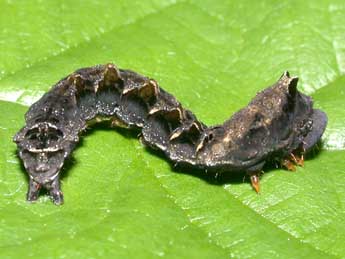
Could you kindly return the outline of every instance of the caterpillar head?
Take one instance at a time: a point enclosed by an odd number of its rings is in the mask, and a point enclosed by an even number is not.
[[[313,103],[311,98],[301,93],[297,89],[298,77],[290,77],[288,72],[285,72],[276,84],[258,93],[254,99],[244,108],[236,113],[227,121],[222,125],[208,129],[198,148],[200,150],[199,159],[204,162],[209,167],[236,170],[260,171],[266,160],[271,159],[281,159],[289,155],[295,150],[301,148],[306,152],[314,146],[320,139],[327,125],[327,115],[321,111],[312,108]]]
[[[56,125],[48,122],[42,122],[34,124],[30,127],[25,127],[15,135],[14,140],[17,144],[19,149],[19,154],[28,173],[30,178],[39,184],[44,185],[53,181],[57,177],[65,159],[68,153],[65,148],[66,144],[63,140],[64,134]]]

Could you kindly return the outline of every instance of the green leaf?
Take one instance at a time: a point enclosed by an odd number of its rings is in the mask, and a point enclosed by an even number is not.
[[[0,175],[0,258],[48,257],[53,258],[153,258],[157,257],[180,258],[345,258],[345,167],[343,162],[345,154],[345,4],[342,0],[328,1],[182,1],[42,1],[0,2],[0,134],[1,142]],[[34,205],[25,201],[28,179],[16,152],[12,137],[24,124],[23,116],[28,107],[57,81],[78,68],[112,61],[122,68],[129,68],[156,79],[162,87],[173,94],[207,124],[220,123],[249,102],[256,92],[275,82],[285,69],[300,77],[299,89],[313,97],[316,107],[326,111],[329,121],[321,151],[294,174],[278,168],[264,173],[261,181],[262,193],[257,196],[248,183],[237,179],[224,183],[196,176],[186,169],[183,173],[174,172],[167,161],[144,148],[130,132],[100,129],[91,130],[83,139],[66,169],[62,180],[65,202],[63,206],[54,206],[45,195]]]

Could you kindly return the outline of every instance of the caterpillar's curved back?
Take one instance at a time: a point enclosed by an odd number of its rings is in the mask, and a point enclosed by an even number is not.
[[[49,190],[54,202],[59,205],[63,200],[59,184],[59,172],[65,160],[71,153],[79,139],[80,134],[90,122],[108,119],[115,126],[140,129],[143,143],[153,148],[161,150],[172,162],[204,169],[230,172],[243,171],[250,173],[253,186],[258,192],[258,179],[257,175],[267,160],[278,159],[288,168],[292,166],[286,158],[298,149],[310,149],[320,138],[326,126],[327,118],[323,112],[313,109],[311,98],[297,91],[297,78],[291,78],[287,72],[272,86],[261,92],[245,107],[221,125],[208,127],[198,120],[192,112],[186,109],[171,95],[158,86],[156,81],[129,70],[118,69],[113,63],[78,70],[60,81],[38,101],[31,106],[25,117],[26,126],[17,133],[13,140],[18,144],[19,154],[30,177],[28,200],[37,200],[39,190],[42,186]]]

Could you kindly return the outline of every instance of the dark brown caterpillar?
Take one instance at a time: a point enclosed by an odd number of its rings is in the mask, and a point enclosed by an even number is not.
[[[157,82],[132,71],[118,69],[113,63],[78,70],[60,81],[38,101],[31,106],[25,117],[27,125],[15,135],[14,140],[18,144],[19,153],[30,178],[27,200],[34,201],[38,198],[39,190],[43,187],[48,190],[55,204],[62,204],[63,196],[60,189],[59,174],[66,158],[68,158],[79,140],[79,135],[87,126],[88,122],[107,117],[114,126],[123,126],[140,129],[142,141],[150,147],[161,150],[172,162],[202,169],[230,173],[243,171],[250,175],[253,188],[259,192],[259,174],[266,161],[277,160],[290,170],[294,170],[294,164],[303,164],[303,154],[316,144],[324,132],[327,122],[326,113],[312,108],[312,99],[297,90],[298,77],[290,77],[286,71],[277,83],[257,94],[253,100],[244,108],[236,113],[221,125],[208,127],[198,120],[192,112],[186,109],[171,95],[158,86]]]

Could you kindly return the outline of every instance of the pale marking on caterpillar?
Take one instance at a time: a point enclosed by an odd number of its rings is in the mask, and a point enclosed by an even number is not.
[[[140,139],[145,145],[162,151],[172,163],[218,173],[234,174],[242,171],[249,175],[254,189],[259,193],[259,177],[264,164],[269,161],[279,161],[281,165],[290,170],[295,170],[295,165],[303,165],[303,154],[309,150],[320,140],[327,123],[326,113],[312,108],[312,99],[297,90],[298,77],[290,77],[288,72],[284,73],[277,83],[258,93],[248,105],[233,115],[230,119],[219,125],[208,127],[198,120],[192,112],[186,109],[170,94],[160,88],[156,81],[129,70],[118,69],[114,64],[106,64],[77,70],[57,83],[39,100],[31,106],[25,116],[26,124],[13,138],[18,147],[20,157],[29,176],[29,188],[26,200],[33,201],[37,200],[41,187],[47,189],[55,204],[61,204],[63,200],[59,178],[61,169],[65,161],[71,154],[79,140],[79,135],[91,124],[108,119],[112,126],[140,129]]]

